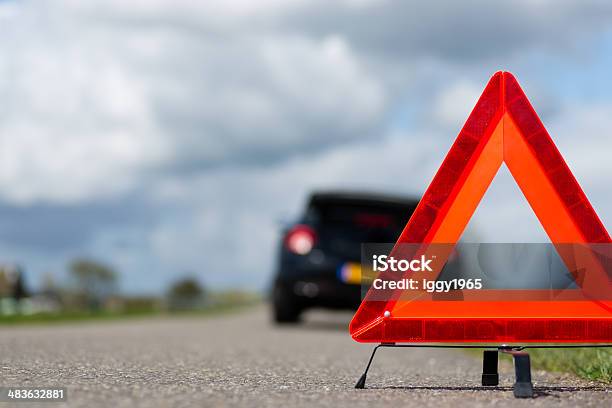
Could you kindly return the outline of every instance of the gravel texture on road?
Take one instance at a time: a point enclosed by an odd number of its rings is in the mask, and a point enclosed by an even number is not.
[[[534,370],[532,374],[537,394],[535,399],[517,400],[512,395],[513,367],[504,360],[500,366],[500,387],[486,389],[480,386],[481,359],[459,350],[421,349],[380,349],[368,376],[367,389],[357,391],[354,386],[367,362],[373,346],[355,343],[347,333],[349,314],[310,313],[303,325],[279,328],[270,324],[266,308],[259,306],[247,311],[213,317],[165,318],[79,323],[58,325],[0,328],[1,386],[62,386],[68,389],[67,403],[40,403],[42,407],[63,406],[86,407],[188,407],[244,406],[251,407],[380,407],[384,406],[421,407],[528,407],[597,407],[612,406],[612,391],[609,386],[582,380],[567,374],[549,373]],[[16,407],[25,407],[27,403],[15,403]]]

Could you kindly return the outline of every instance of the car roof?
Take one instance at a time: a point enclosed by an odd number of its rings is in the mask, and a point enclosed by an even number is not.
[[[331,203],[371,204],[383,204],[403,206],[415,206],[419,203],[419,198],[415,197],[387,194],[383,193],[359,191],[332,190],[326,191],[316,191],[311,194],[308,204],[310,206]]]

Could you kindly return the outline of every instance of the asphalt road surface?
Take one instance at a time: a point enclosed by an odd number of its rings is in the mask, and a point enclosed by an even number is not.
[[[447,407],[512,406],[597,407],[612,406],[612,390],[608,387],[578,379],[567,374],[551,374],[534,370],[533,377],[538,397],[530,400],[516,400],[512,394],[512,366],[504,362],[500,367],[500,388],[484,389],[480,386],[481,362],[477,357],[455,350],[407,349],[383,349],[379,351],[368,378],[367,389],[357,390],[353,388],[368,359],[372,346],[355,343],[349,337],[346,327],[350,315],[317,313],[309,315],[303,327],[275,328],[269,323],[266,308],[257,307],[252,310],[214,317],[196,318],[126,320],[29,327],[0,327],[1,386],[63,386],[68,388],[67,403],[43,403],[39,406],[118,407],[140,406],[145,407],[197,406],[300,407],[326,406],[341,407]],[[29,404],[22,402],[13,405],[21,408]]]

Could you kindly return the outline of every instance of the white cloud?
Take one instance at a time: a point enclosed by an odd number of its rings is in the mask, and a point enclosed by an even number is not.
[[[421,54],[421,48],[452,59],[454,54],[439,39],[473,42],[469,46],[483,50],[483,57],[501,51],[480,36],[489,15],[494,22],[500,16],[484,3],[477,7],[481,21],[466,30],[452,24],[436,24],[436,29],[421,22],[465,18],[470,15],[462,4],[459,15],[425,7],[412,7],[407,20],[395,18],[402,13],[387,2],[351,1],[339,3],[266,0],[256,6],[246,1],[192,3],[188,1],[169,2],[160,0],[141,2],[59,0],[48,5],[32,2],[2,4],[3,16],[0,70],[0,92],[10,104],[0,114],[0,138],[3,173],[0,179],[0,198],[21,203],[38,201],[77,202],[126,193],[143,183],[153,169],[164,171],[204,169],[217,166],[267,164],[294,156],[373,137],[384,131],[386,112],[403,97],[396,76],[387,78],[386,73],[413,70],[419,64],[430,65]],[[542,43],[573,18],[577,29],[587,19],[593,27],[583,27],[585,31],[594,30],[607,14],[604,4],[589,2],[578,11],[572,2],[561,2],[551,12],[549,3],[513,8],[495,35],[516,30],[522,34],[513,37],[517,48],[526,32]],[[440,94],[434,119],[445,124],[461,122],[479,88],[466,78]],[[410,62],[396,55],[421,56]],[[392,47],[393,54],[381,54],[385,47]],[[453,101],[466,98],[471,101],[460,105]],[[337,25],[326,24],[337,16]],[[386,38],[393,41],[374,47]],[[410,78],[411,83],[418,84],[420,78]]]
[[[612,105],[607,102],[584,105],[567,105],[559,115],[556,121],[547,126],[548,130],[568,165],[604,224],[608,229],[612,228],[612,189],[610,189],[610,175],[612,175],[612,161],[609,156],[612,151],[612,141],[610,137],[610,130],[612,126]]]
[[[59,202],[78,202],[127,192],[145,179],[151,168],[205,168],[230,162],[261,163],[366,137],[380,124],[387,100],[384,87],[364,67],[343,38],[337,36],[315,39],[300,36],[252,32],[207,34],[203,31],[189,31],[169,18],[166,25],[140,25],[122,19],[127,15],[164,17],[164,11],[170,8],[188,18],[198,18],[205,26],[210,15],[188,2],[170,5],[163,2],[127,4],[67,2],[67,8],[48,8],[25,3],[16,19],[8,19],[0,31],[4,39],[0,47],[0,53],[8,57],[0,59],[0,91],[11,104],[0,115],[0,138],[3,172],[0,181],[2,199],[17,202],[48,201]],[[96,20],[90,13],[101,7],[110,17]],[[267,10],[271,13],[279,12],[272,1]],[[236,15],[250,15],[242,6]],[[227,6],[226,15],[233,15],[235,9]]]
[[[484,89],[483,85],[476,85],[475,83],[465,80],[460,80],[443,89],[434,102],[433,120],[442,125],[455,128],[466,121],[470,113]]]

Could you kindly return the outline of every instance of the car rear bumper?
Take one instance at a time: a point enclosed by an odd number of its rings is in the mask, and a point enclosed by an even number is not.
[[[339,309],[357,309],[361,301],[361,286],[356,284],[347,284],[331,277],[307,277],[303,276],[299,278],[277,280],[276,285],[276,289],[285,291],[292,294],[301,307],[305,308],[312,307],[321,307]]]

